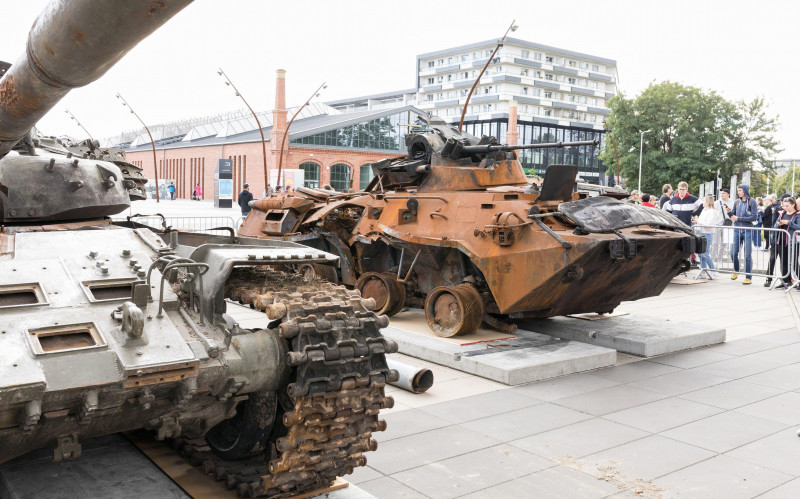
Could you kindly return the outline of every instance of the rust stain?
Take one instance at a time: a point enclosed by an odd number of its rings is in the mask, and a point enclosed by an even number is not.
[[[88,34],[84,31],[78,28],[75,28],[73,37],[76,42],[80,43],[87,39],[88,38]]]

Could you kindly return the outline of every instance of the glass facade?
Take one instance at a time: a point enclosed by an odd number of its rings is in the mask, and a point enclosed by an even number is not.
[[[317,134],[289,140],[293,144],[302,144],[322,146],[343,147],[355,149],[365,149],[395,151],[401,151],[401,146],[404,146],[400,123],[408,123],[408,113],[399,113],[393,115]]]
[[[366,188],[373,178],[373,174],[371,166],[371,162],[360,166],[359,189],[363,191]]]
[[[320,187],[319,183],[320,179],[320,165],[314,162],[307,161],[300,164],[298,168],[304,170],[304,187],[316,188]]]
[[[599,140],[599,146],[584,146],[518,151],[519,158],[526,173],[535,174],[543,177],[547,166],[551,164],[572,164],[578,166],[579,173],[584,181],[596,184],[606,184],[614,180],[605,175],[606,169],[599,159],[599,154],[605,144],[605,132],[596,130],[568,127],[557,125],[518,121],[519,145],[527,144],[574,141]],[[464,130],[477,137],[484,135],[496,137],[500,143],[506,143],[507,119],[504,118],[490,121],[470,122],[464,123]]]
[[[350,173],[350,168],[347,164],[338,163],[330,166],[330,172],[331,180],[330,185],[334,190],[342,192],[349,189]]]

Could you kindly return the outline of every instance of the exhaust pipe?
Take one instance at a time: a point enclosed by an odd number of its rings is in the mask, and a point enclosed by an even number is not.
[[[413,365],[387,357],[387,364],[389,368],[397,371],[399,375],[398,381],[390,382],[390,384],[414,393],[424,393],[433,385],[434,379],[432,371],[426,368]]]

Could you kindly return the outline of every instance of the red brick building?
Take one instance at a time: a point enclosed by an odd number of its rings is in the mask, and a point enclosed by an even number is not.
[[[367,185],[372,178],[370,163],[383,158],[405,154],[404,136],[418,115],[426,114],[411,106],[351,113],[342,113],[323,104],[312,104],[299,115],[292,125],[283,154],[282,169],[302,169],[305,173],[304,185],[317,187],[328,184],[337,190],[358,189]],[[244,183],[249,183],[251,192],[258,198],[265,189],[264,157],[261,134],[251,117],[222,122],[201,124],[181,134],[165,137],[163,133],[155,138],[157,166],[160,180],[174,181],[177,198],[189,198],[198,183],[205,199],[213,199],[215,170],[220,159],[231,159],[233,166],[234,203]],[[272,116],[261,119],[266,146],[266,167],[270,172],[278,168],[281,144],[285,134],[289,114],[298,110],[287,110],[285,103],[285,71],[277,69],[276,101]],[[151,139],[140,139],[128,144],[116,145],[126,150],[128,161],[142,168],[149,179],[155,179]]]

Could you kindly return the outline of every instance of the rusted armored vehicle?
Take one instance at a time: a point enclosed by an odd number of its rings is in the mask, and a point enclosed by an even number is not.
[[[583,143],[507,146],[487,137],[479,138],[457,131],[435,116],[426,119],[430,131],[406,135],[407,156],[373,163],[374,178],[364,192],[338,194],[304,187],[292,195],[255,200],[238,234],[298,242],[339,255],[343,263],[335,274],[317,265],[302,266],[303,273],[338,280],[375,299],[381,313],[393,315],[406,304],[422,306],[432,331],[444,337],[473,332],[482,322],[504,330],[514,330],[513,319],[549,317],[568,314],[612,311],[620,302],[658,295],[675,275],[687,268],[689,254],[702,250],[705,241],[672,216],[658,210],[631,205],[606,196],[592,197],[575,189],[576,166],[550,165],[540,188],[528,182],[514,149],[579,145]]]
[[[334,255],[292,243],[170,232],[160,234],[133,223],[114,224],[108,218],[142,197],[143,177],[120,155],[101,152],[88,143],[83,151],[67,150],[58,140],[38,137],[32,126],[70,89],[96,80],[131,48],[184,7],[189,1],[63,1],[52,2],[33,24],[25,54],[3,74],[0,87],[0,463],[34,449],[52,446],[55,460],[79,457],[83,439],[126,430],[149,429],[159,439],[171,438],[182,454],[244,496],[284,496],[316,489],[366,463],[363,454],[377,447],[370,434],[385,428],[378,411],[393,404],[383,386],[397,374],[387,368],[385,354],[397,349],[379,333],[389,320],[372,312],[375,303],[342,286],[305,281],[295,274],[280,271],[287,262],[329,265],[337,263]],[[266,311],[263,329],[244,329],[227,312],[230,298]]]

